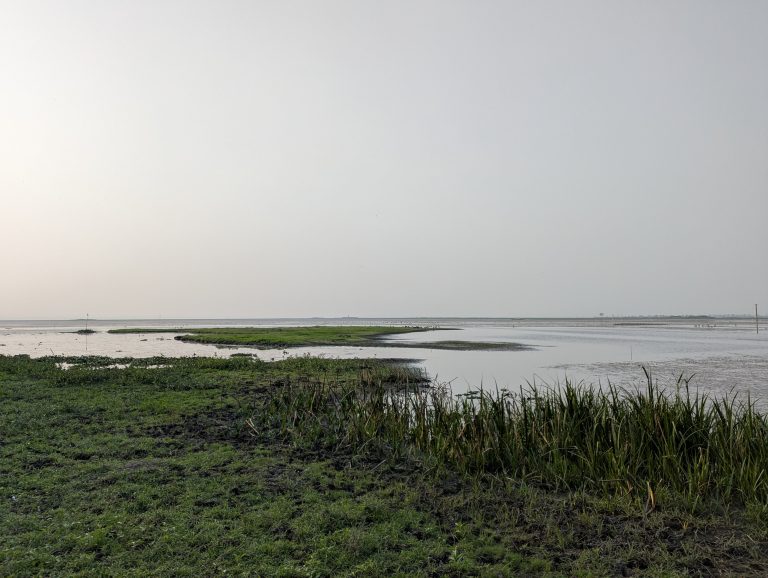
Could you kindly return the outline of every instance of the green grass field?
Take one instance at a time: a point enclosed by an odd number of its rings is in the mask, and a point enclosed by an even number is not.
[[[392,447],[392,438],[373,428],[361,439],[362,420],[345,429],[337,418],[374,409],[381,391],[396,392],[419,383],[419,375],[399,366],[375,361],[297,358],[271,364],[245,357],[126,360],[72,357],[73,369],[58,369],[59,358],[0,357],[0,575],[164,576],[237,575],[270,576],[468,576],[765,575],[768,570],[768,537],[758,508],[706,499],[693,507],[661,492],[656,508],[646,512],[643,495],[611,493],[586,486],[565,491],[543,480],[526,480],[500,471],[466,473],[442,460],[430,448]],[[344,392],[366,390],[372,395],[337,397]],[[129,365],[123,369],[103,367],[116,362]],[[336,398],[322,398],[330,390]]]

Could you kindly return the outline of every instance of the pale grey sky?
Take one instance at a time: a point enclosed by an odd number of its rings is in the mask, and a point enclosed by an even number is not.
[[[0,0],[0,318],[107,316],[225,317],[339,315],[482,315],[497,316],[749,312],[755,302],[768,304],[768,1],[613,1],[230,1]]]

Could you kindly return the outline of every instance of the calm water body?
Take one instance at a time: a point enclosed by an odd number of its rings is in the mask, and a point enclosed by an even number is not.
[[[629,386],[644,382],[643,366],[649,368],[661,384],[673,384],[679,375],[694,376],[691,384],[710,392],[748,391],[764,405],[768,403],[768,326],[755,333],[754,321],[723,319],[636,321],[629,325],[608,320],[402,319],[303,319],[90,321],[88,326],[98,332],[88,336],[71,333],[85,326],[82,321],[0,321],[0,354],[9,355],[24,353],[35,357],[49,355],[100,355],[112,357],[187,356],[228,356],[234,353],[250,353],[266,360],[279,360],[287,356],[306,355],[416,359],[434,381],[451,384],[456,393],[482,386],[488,388],[515,388],[527,382],[554,384],[568,379],[593,383],[611,382]],[[122,327],[156,327],[181,328],[223,326],[295,326],[320,324],[342,324],[423,325],[434,327],[434,331],[396,336],[387,340],[392,346],[370,348],[348,347],[320,347],[259,351],[248,348],[220,348],[176,341],[173,334],[115,335],[105,333],[108,329]],[[397,347],[404,342],[415,343],[458,339],[468,341],[514,342],[533,346],[531,351],[453,351]]]

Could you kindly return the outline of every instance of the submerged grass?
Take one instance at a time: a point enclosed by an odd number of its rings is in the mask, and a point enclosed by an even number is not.
[[[456,397],[446,388],[414,389],[406,394],[383,387],[365,389],[321,384],[285,387],[271,392],[268,407],[258,413],[261,418],[276,421],[281,428],[316,443],[356,449],[375,448],[393,458],[416,456],[434,467],[451,469],[467,474],[490,473],[557,490],[597,492],[602,495],[629,494],[646,500],[646,510],[654,510],[660,497],[667,497],[694,510],[703,502],[747,505],[768,513],[768,420],[750,401],[731,396],[716,399],[691,389],[682,377],[673,392],[657,387],[648,373],[645,389],[624,390],[612,385],[602,389],[569,383],[557,388],[524,387],[517,391],[480,391],[470,396]]]

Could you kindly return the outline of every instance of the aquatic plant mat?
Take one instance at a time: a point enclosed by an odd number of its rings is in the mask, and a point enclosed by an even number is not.
[[[764,477],[751,472],[765,459],[764,418],[736,404],[718,406],[723,418],[713,416],[705,399],[688,421],[673,398],[643,388],[626,404],[638,404],[639,416],[610,412],[633,409],[619,400],[604,400],[577,389],[527,400],[504,395],[454,402],[424,388],[417,373],[397,365],[372,361],[299,358],[266,364],[248,357],[177,359],[26,358],[0,356],[0,575],[102,575],[427,576],[468,576],[767,575],[768,563]],[[535,449],[512,463],[488,436],[504,423],[530,435]],[[613,449],[617,466],[596,454],[612,452],[604,445],[587,454],[577,434],[592,440],[640,433],[644,423],[669,438],[640,437],[631,449]],[[666,479],[675,464],[697,476],[686,490],[682,474]],[[729,426],[706,438],[693,434],[698,427]],[[624,480],[603,480],[603,469],[629,472]],[[606,427],[621,414],[626,421],[611,435]],[[735,453],[730,462],[723,462],[725,443]],[[684,457],[667,457],[672,446],[685,452]],[[507,406],[502,416],[491,401]],[[482,423],[494,415],[498,424]],[[629,464],[630,455],[643,464]]]

